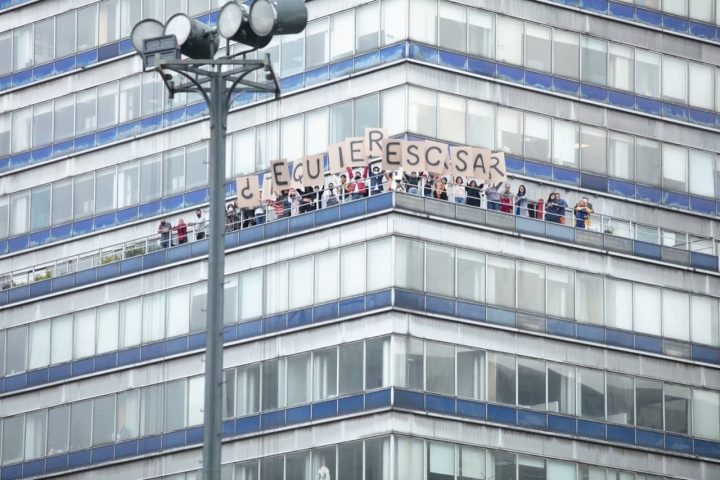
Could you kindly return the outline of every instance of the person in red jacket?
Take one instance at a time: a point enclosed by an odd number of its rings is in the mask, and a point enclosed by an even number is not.
[[[187,233],[187,225],[181,217],[177,225],[171,228],[174,230],[177,230],[178,238],[178,244],[184,244],[188,242]]]
[[[365,165],[362,175],[359,171],[353,172],[351,168],[347,166],[347,169],[349,176],[352,180],[348,188],[348,192],[352,194],[351,195],[352,200],[360,199],[365,197],[367,191],[365,183],[363,179],[367,179],[369,166]]]

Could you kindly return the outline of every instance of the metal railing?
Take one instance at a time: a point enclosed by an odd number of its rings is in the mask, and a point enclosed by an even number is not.
[[[178,232],[175,228],[169,232],[168,239],[158,233],[31,267],[0,274],[0,290],[48,279],[128,259],[136,256],[154,252],[180,243]],[[587,230],[687,251],[717,255],[718,243],[711,238],[698,236],[685,232],[673,231],[592,212]],[[339,186],[332,189],[326,188],[315,193],[313,203],[303,202],[303,195],[281,199],[277,202],[267,202],[253,209],[244,209],[234,216],[226,215],[226,231],[240,230],[261,223],[266,223],[303,213],[309,209],[313,210],[333,206],[334,200],[327,200],[334,197],[339,204],[353,201],[352,193],[341,192]],[[498,211],[511,215],[528,217],[550,222],[554,219],[544,211],[540,213],[537,208],[538,201],[527,198],[518,204],[516,195],[502,193]],[[565,226],[575,226],[574,206],[568,206],[563,216]],[[183,243],[196,242],[199,231],[192,225],[187,225],[187,234]],[[448,202],[467,204],[467,195],[464,202],[455,198],[453,185],[447,183]],[[480,190],[476,198],[482,210],[489,208],[485,190]],[[425,189],[423,180],[417,190],[417,195],[434,197],[434,189]],[[410,184],[400,181],[396,192],[405,192]],[[203,233],[208,237],[206,221]],[[369,191],[370,180],[365,180]],[[256,217],[255,210],[263,214]],[[554,223],[564,223],[557,219]]]

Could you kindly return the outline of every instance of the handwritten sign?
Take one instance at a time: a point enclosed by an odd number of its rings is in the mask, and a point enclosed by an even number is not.
[[[310,156],[303,157],[303,186],[308,187],[323,187],[325,179],[324,176],[324,159],[322,155],[312,155]]]
[[[290,179],[291,179],[288,167],[287,159],[279,159],[270,162],[270,170],[272,175],[273,185],[273,189],[276,194],[281,194],[282,191],[290,188]]]
[[[255,174],[236,179],[236,187],[238,194],[237,199],[238,207],[240,208],[255,207],[261,203],[260,196],[260,189],[258,175]]]

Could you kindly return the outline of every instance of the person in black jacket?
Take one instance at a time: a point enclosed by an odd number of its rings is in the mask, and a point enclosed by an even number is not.
[[[466,204],[470,206],[481,207],[481,200],[483,184],[478,186],[475,180],[471,180],[468,184],[466,188],[467,192],[467,199]]]
[[[314,195],[314,191],[313,187],[308,186],[301,189],[298,189],[298,191],[301,195],[301,202],[299,210],[299,213],[305,213],[314,210],[313,201]]]

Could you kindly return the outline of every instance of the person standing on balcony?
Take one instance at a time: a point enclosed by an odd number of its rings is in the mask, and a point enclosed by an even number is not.
[[[586,201],[582,198],[574,208],[575,223],[575,227],[584,229],[590,226],[590,215],[593,211],[587,205]]]
[[[196,240],[201,240],[205,238],[205,231],[206,221],[202,213],[202,209],[196,209],[195,213],[196,215],[196,220],[193,222],[189,222],[188,225],[194,226]]]
[[[505,184],[505,189],[501,197],[499,210],[504,213],[508,213],[513,214],[513,208],[514,202],[513,195],[511,192],[511,184]]]
[[[517,216],[529,217],[529,213],[528,211],[527,204],[526,189],[524,185],[520,185],[517,193],[515,199],[515,212]]]
[[[384,192],[382,181],[384,174],[378,166],[373,166],[372,173],[370,177],[370,195],[376,195]]]
[[[161,234],[161,248],[168,248],[170,245],[170,239],[172,227],[171,223],[166,220],[168,219],[164,218],[161,221],[157,230],[157,233]]]
[[[486,189],[487,207],[488,210],[498,211],[500,207],[500,196],[499,189],[502,184],[502,182],[492,185],[492,184]]]
[[[177,225],[172,230],[177,230],[178,240],[179,245],[188,243],[187,232],[187,224],[180,218]]]
[[[453,186],[453,190],[454,202],[460,204],[466,204],[467,200],[467,193],[463,178],[459,176],[455,178],[455,182]]]

